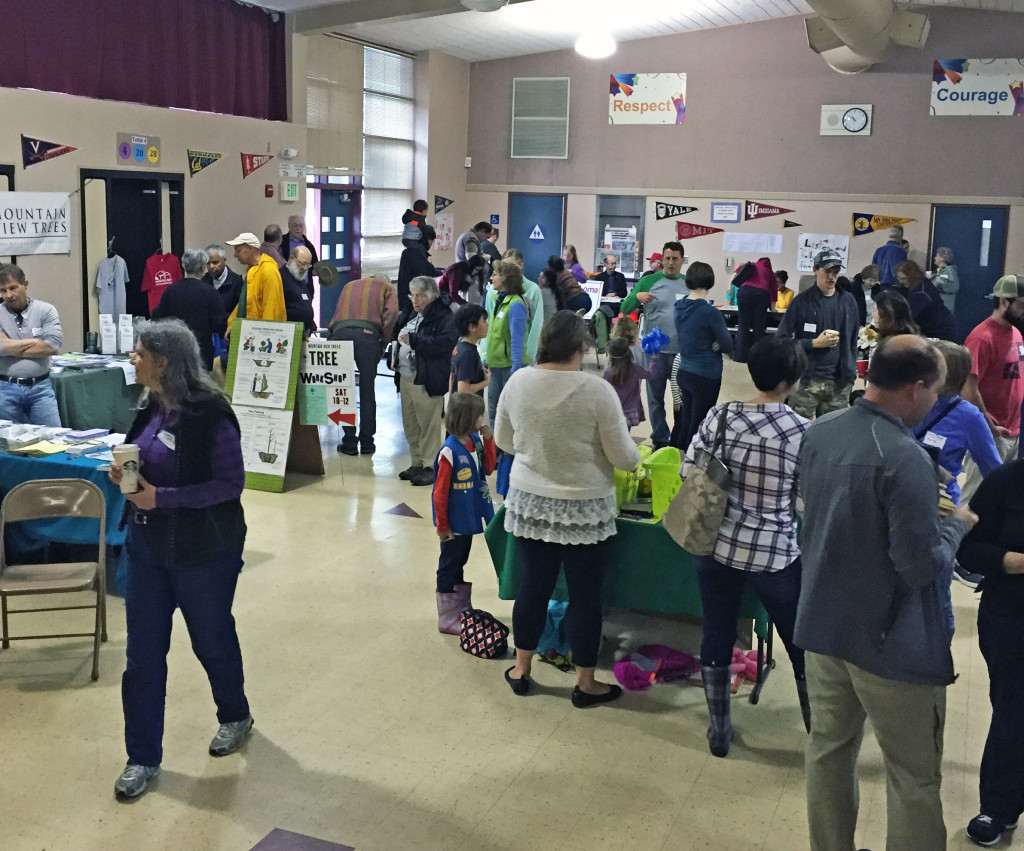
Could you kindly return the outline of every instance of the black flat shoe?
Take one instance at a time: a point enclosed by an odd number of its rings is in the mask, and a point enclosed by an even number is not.
[[[515,666],[511,666],[504,672],[504,676],[512,691],[518,696],[527,696],[530,686],[530,681],[528,677],[520,678],[513,678],[509,675]]]
[[[358,454],[358,450],[357,446],[350,445],[344,443],[337,445],[337,452],[352,456],[356,456]]]
[[[413,474],[421,468],[417,466],[411,466],[403,471],[398,474],[399,479],[407,481],[410,480]]]
[[[623,693],[621,688],[617,685],[611,685],[608,692],[601,694],[590,694],[582,691],[578,686],[574,688],[571,699],[574,707],[579,708],[586,708],[613,701],[619,698]]]

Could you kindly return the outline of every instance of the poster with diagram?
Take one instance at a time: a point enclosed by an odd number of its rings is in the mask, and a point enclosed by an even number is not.
[[[294,412],[303,327],[300,323],[237,319],[232,323],[229,359],[225,386],[231,398],[232,407],[239,421],[247,488],[277,492],[283,490]]]

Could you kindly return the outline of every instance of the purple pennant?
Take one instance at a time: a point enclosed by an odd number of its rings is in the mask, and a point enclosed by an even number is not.
[[[354,851],[353,847],[323,840],[279,828],[276,828],[254,846],[250,851]]]
[[[401,503],[383,513],[416,518],[423,517],[405,503]]]

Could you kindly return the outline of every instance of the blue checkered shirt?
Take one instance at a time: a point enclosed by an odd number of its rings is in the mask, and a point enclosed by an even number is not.
[[[731,402],[715,405],[701,424],[686,454],[682,470],[683,476],[697,449],[711,449],[723,406],[728,403],[724,446],[719,456],[733,474],[725,514],[717,539],[713,556],[716,560],[737,569],[754,572],[777,571],[792,563],[799,555],[796,524],[797,500],[797,460],[802,437],[811,424],[784,404],[759,404]]]

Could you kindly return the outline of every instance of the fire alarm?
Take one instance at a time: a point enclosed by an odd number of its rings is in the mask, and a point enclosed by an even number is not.
[[[274,188],[273,184],[265,184],[265,198],[274,198]]]

